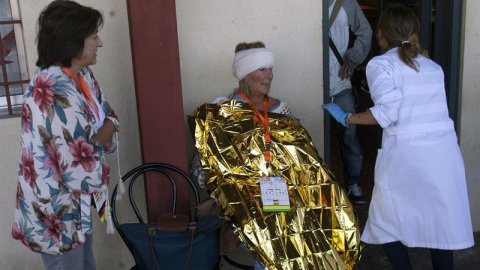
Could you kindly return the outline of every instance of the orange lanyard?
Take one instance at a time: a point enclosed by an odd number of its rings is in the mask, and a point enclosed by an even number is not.
[[[70,77],[75,83],[80,92],[82,93],[85,98],[89,101],[91,105],[90,107],[93,108],[95,114],[97,115],[98,119],[100,119],[99,110],[96,103],[93,98],[89,89],[86,83],[81,75],[78,76],[78,82],[79,80],[78,84],[73,74],[70,69],[66,67],[62,67],[62,68]]]
[[[265,134],[265,155],[264,153],[267,169],[268,169],[270,164],[271,156],[270,150],[271,146],[271,139],[269,129],[268,107],[268,103],[264,98],[263,102],[264,114],[263,118],[260,113],[256,108],[252,101],[241,92],[238,91],[237,94],[243,99],[248,102],[253,109],[256,115],[256,117],[255,121],[258,122],[258,118],[262,124],[264,128]]]

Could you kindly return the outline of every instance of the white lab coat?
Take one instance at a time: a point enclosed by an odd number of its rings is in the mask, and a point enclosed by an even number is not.
[[[375,170],[375,183],[367,223],[361,238],[365,243],[378,244],[399,241],[409,247],[420,247],[453,250],[467,248],[474,245],[464,166],[452,120],[449,118],[444,85],[444,76],[441,67],[421,55],[415,59],[420,72],[417,72],[403,63],[398,56],[397,47],[382,55],[372,59],[367,66],[366,72],[372,98],[375,104],[370,110],[377,121],[383,127],[382,148],[378,152]]]

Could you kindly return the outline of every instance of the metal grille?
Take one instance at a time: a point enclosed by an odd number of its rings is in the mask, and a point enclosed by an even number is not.
[[[19,12],[17,0],[0,0],[0,66],[1,70],[0,75],[0,116],[6,116],[19,115],[21,111],[21,99],[24,92],[29,81],[26,63],[25,52],[22,31],[22,23]]]

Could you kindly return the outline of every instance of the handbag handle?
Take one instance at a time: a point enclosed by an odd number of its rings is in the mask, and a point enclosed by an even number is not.
[[[196,222],[191,222],[188,227],[189,230],[191,235],[189,249],[188,255],[185,262],[183,268],[182,266],[182,270],[186,270],[187,267],[189,263],[192,253],[194,238],[195,233],[196,229]],[[156,234],[157,228],[153,227],[154,228],[149,228],[149,240],[151,255],[153,259],[155,266],[157,270],[161,270],[161,269],[156,258],[155,253],[153,242],[153,236]]]

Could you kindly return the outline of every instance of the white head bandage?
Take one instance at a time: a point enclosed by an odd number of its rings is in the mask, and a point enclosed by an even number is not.
[[[257,69],[265,67],[273,67],[274,61],[273,53],[264,48],[254,48],[240,51],[235,54],[233,66],[233,72],[235,77],[240,81],[244,78],[251,72]]]

